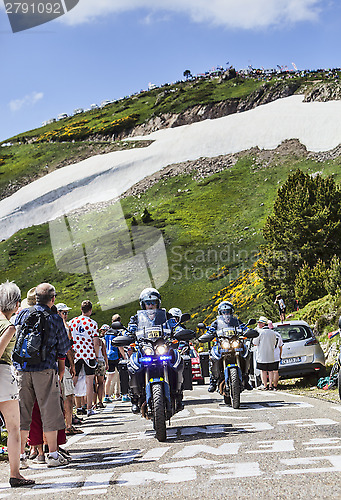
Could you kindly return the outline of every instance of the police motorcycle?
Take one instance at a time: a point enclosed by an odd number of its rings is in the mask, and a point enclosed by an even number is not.
[[[194,338],[195,334],[192,330],[184,329],[175,331],[179,324],[190,319],[190,314],[183,314],[180,321],[168,332],[163,325],[151,326],[143,326],[133,334],[119,322],[113,323],[113,328],[126,330],[127,334],[116,337],[112,342],[114,346],[127,346],[133,344],[135,348],[129,362],[141,381],[140,390],[141,413],[144,418],[152,420],[157,439],[162,442],[166,441],[166,422],[178,411],[176,395],[172,390],[182,361],[180,353],[176,348],[180,341],[188,342]]]
[[[225,404],[230,405],[235,409],[240,408],[240,395],[244,388],[243,374],[248,372],[247,365],[251,358],[250,341],[248,346],[245,340],[258,337],[258,332],[250,328],[245,331],[241,328],[237,326],[229,326],[217,329],[216,333],[211,333],[207,332],[200,336],[198,340],[202,343],[216,341],[211,351],[211,357],[218,362],[212,364],[212,371],[218,383],[218,388],[219,392],[224,398]],[[250,326],[256,323],[256,319],[250,319],[246,326]],[[198,323],[199,330],[208,329],[203,323]]]

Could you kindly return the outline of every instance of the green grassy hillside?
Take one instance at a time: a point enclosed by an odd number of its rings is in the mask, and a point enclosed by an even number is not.
[[[147,190],[142,189],[138,196],[128,196],[120,201],[128,227],[136,220],[140,227],[146,227],[141,218],[146,207],[153,220],[147,224],[161,230],[165,241],[169,267],[169,280],[161,288],[164,306],[168,308],[176,306],[195,315],[191,325],[200,320],[210,319],[214,313],[217,301],[226,298],[233,300],[237,307],[237,312],[243,319],[261,313],[268,304],[265,299],[261,284],[253,271],[248,273],[257,259],[258,249],[263,240],[261,230],[267,216],[271,211],[278,187],[285,181],[289,172],[296,168],[311,173],[322,170],[324,175],[334,175],[337,181],[341,182],[340,159],[327,161],[323,164],[292,153],[288,154],[278,149],[278,154],[273,153],[271,161],[264,151],[241,154],[235,165],[198,181],[193,179],[196,172],[188,169],[181,175],[161,180]],[[0,281],[13,280],[21,287],[24,296],[28,289],[43,281],[49,281],[55,285],[58,293],[57,300],[65,302],[73,308],[72,313],[78,314],[80,301],[88,297],[95,303],[95,319],[100,322],[108,322],[113,310],[101,311],[91,274],[71,274],[60,271],[55,264],[50,241],[48,223],[20,231],[8,240],[0,243]],[[92,213],[77,216],[81,240],[94,220],[97,228],[110,224],[116,212],[114,206],[99,210],[95,220]],[[137,309],[136,302],[114,310],[120,312],[124,321]],[[98,260],[108,258],[99,251]]]

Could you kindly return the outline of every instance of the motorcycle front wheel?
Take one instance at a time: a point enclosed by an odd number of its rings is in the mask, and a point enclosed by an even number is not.
[[[234,409],[238,409],[240,406],[240,382],[239,380],[237,368],[230,368],[229,377],[230,394],[231,398],[232,406]]]
[[[162,442],[166,441],[166,417],[164,401],[164,397],[163,393],[162,386],[157,384],[152,385],[153,407],[154,427],[158,441]]]

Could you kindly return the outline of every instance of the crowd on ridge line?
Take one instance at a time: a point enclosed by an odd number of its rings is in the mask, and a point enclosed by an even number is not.
[[[68,314],[71,308],[63,303],[56,303],[56,292],[54,286],[45,282],[29,290],[26,298],[21,303],[21,293],[19,288],[13,281],[0,284],[0,409],[8,434],[7,445],[10,469],[10,487],[30,486],[36,483],[32,480],[24,478],[20,471],[29,467],[28,459],[39,464],[47,463],[47,467],[55,467],[67,465],[71,460],[71,455],[60,446],[66,443],[67,436],[84,432],[76,426],[83,424],[80,415],[92,416],[95,412],[95,408],[104,408],[103,402],[113,402],[112,398],[130,401],[128,395],[121,395],[118,368],[119,359],[126,356],[124,349],[112,346],[111,341],[115,333],[108,324],[99,327],[91,317],[92,305],[88,299],[81,302],[81,314],[68,321]],[[36,364],[20,363],[13,361],[12,355],[19,329],[26,323],[33,311],[39,311],[44,314],[46,324],[45,335],[46,355],[43,360]],[[119,315],[114,314],[111,321],[120,321]],[[29,445],[30,455],[25,451]]]
[[[28,291],[27,298],[21,302],[21,291],[14,282],[7,282],[0,285],[0,369],[2,383],[0,389],[0,411],[3,415],[8,433],[8,451],[10,467],[10,486],[31,486],[35,481],[23,478],[19,470],[28,468],[28,457],[39,464],[46,463],[49,468],[67,465],[71,460],[70,454],[60,446],[66,443],[66,436],[81,433],[81,429],[77,428],[82,422],[78,415],[83,414],[90,416],[95,413],[94,407],[103,408],[103,402],[112,402],[111,396],[121,399],[118,366],[120,358],[127,358],[129,354],[122,348],[114,347],[111,340],[118,333],[106,324],[99,327],[91,317],[92,305],[88,299],[81,302],[81,314],[68,321],[68,314],[71,308],[63,303],[56,303],[56,292],[54,286],[48,283],[42,283]],[[262,384],[261,389],[277,389],[278,367],[283,343],[279,333],[274,331],[271,321],[261,315],[257,328],[260,335],[253,341],[257,348],[257,366],[261,371]],[[46,322],[46,356],[36,364],[19,363],[12,352],[21,328],[27,323],[33,312],[41,312]],[[161,296],[156,289],[145,289],[140,296],[141,313],[156,313],[161,306]],[[230,302],[224,301],[219,304],[217,318],[207,330],[218,330],[218,320],[233,326],[236,319],[233,315],[234,309]],[[165,317],[175,325],[180,324],[181,311],[174,307]],[[182,390],[177,387],[177,412],[182,409]],[[132,411],[136,414],[139,410],[136,394],[132,391]],[[130,332],[137,328],[138,315],[131,317]],[[116,313],[112,318],[113,323],[121,319]],[[212,368],[209,392],[214,383]],[[31,447],[30,457],[25,451],[27,444]],[[75,400],[77,415],[72,414]],[[123,401],[129,401],[128,395],[123,395]],[[238,320],[238,326],[244,325]]]

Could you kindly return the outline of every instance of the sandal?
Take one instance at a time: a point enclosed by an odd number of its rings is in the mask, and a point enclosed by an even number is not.
[[[81,425],[83,422],[83,420],[74,415],[73,414],[72,420],[72,424],[75,425]]]
[[[81,430],[76,428],[72,426],[70,428],[66,428],[65,431],[66,436],[74,435],[79,434],[85,433]]]
[[[10,478],[9,481],[11,487],[18,487],[31,486],[35,484],[35,481],[31,479],[19,478]]]

